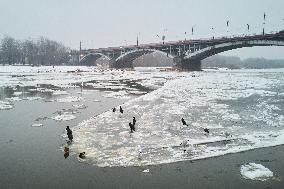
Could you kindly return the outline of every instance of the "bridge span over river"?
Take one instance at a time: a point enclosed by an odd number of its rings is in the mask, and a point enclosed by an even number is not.
[[[128,46],[112,47],[95,49],[81,50],[79,60],[81,65],[90,65],[98,59],[102,57],[109,60],[109,64],[111,68],[133,68],[133,60],[143,55],[155,52],[159,52],[164,54],[169,57],[172,57],[174,61],[174,66],[182,70],[201,70],[201,60],[216,54],[230,50],[246,47],[263,46],[284,46],[284,29],[282,31],[270,34],[266,34],[247,36],[230,37],[226,37],[206,39],[192,40],[188,40],[169,42],[144,44],[136,45]]]

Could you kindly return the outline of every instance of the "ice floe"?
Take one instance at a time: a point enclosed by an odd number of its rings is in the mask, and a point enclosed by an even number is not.
[[[35,127],[42,127],[44,125],[40,123],[35,123],[30,126]]]
[[[14,92],[13,95],[15,96],[19,96],[23,94],[23,92]]]
[[[6,100],[11,101],[22,101],[24,99],[22,99],[17,96],[16,97],[6,98]]]
[[[70,94],[66,91],[55,90],[57,91],[53,91],[53,95],[68,95]]]
[[[13,105],[8,102],[4,101],[0,101],[0,110],[8,110],[13,108]]]
[[[242,176],[246,179],[256,180],[261,181],[265,181],[272,178],[274,173],[267,168],[260,164],[252,163],[248,163],[250,164],[243,165],[241,166],[240,171]]]
[[[37,96],[33,96],[35,97],[26,97],[25,99],[32,101],[35,100],[43,100],[44,98]]]
[[[74,96],[67,96],[69,97],[57,99],[57,102],[63,103],[76,102],[83,101],[83,98],[82,97]]]
[[[130,96],[127,95],[129,94],[125,91],[120,91],[116,92],[111,92],[105,95],[103,95],[103,97],[112,98],[126,99],[130,99]]]
[[[58,115],[51,117],[51,118],[57,121],[67,121],[72,120],[76,118],[76,116],[69,114],[60,114],[62,115]]]
[[[194,73],[195,77],[190,75],[166,82],[164,86],[152,92],[128,101],[122,105],[124,113],[108,111],[79,124],[73,131],[76,136],[71,148],[74,152],[86,151],[89,160],[100,166],[139,166],[205,158],[217,156],[259,148],[283,144],[284,130],[282,123],[283,119],[276,110],[283,108],[283,99],[277,98],[277,104],[274,98],[265,94],[278,95],[264,92],[274,90],[270,87],[276,83],[280,86],[284,84],[281,73],[278,74],[279,80],[275,81],[275,73],[271,73],[271,78],[257,73],[236,73],[229,71],[216,74],[203,72]],[[132,121],[133,115],[137,118],[135,133],[130,133],[128,123]],[[139,160],[137,153],[138,145],[143,149],[143,158]],[[180,121],[181,117],[185,117],[189,127],[184,127]],[[210,135],[204,135],[203,128],[210,128]],[[184,140],[188,140],[188,146],[180,145]],[[259,119],[253,120],[249,115],[254,115]]]
[[[74,108],[81,109],[86,109],[88,107],[86,105],[82,104],[76,104],[72,105]]]

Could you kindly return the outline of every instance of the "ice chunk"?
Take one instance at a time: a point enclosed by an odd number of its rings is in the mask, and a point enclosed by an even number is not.
[[[77,117],[73,115],[63,114],[62,115],[58,115],[51,118],[57,121],[67,121],[72,120],[76,118]]]
[[[13,101],[22,101],[24,99],[22,99],[17,96],[16,97],[6,98],[6,100]]]
[[[36,100],[43,100],[44,98],[36,96],[34,97],[26,97],[26,99],[31,101]]]
[[[35,123],[30,126],[35,127],[42,127],[44,125],[39,123]]]
[[[83,100],[83,98],[82,97],[72,96],[67,96],[69,97],[58,99],[57,98],[57,102],[65,103],[70,102],[78,102]]]
[[[145,173],[149,173],[151,171],[148,169],[146,169],[141,172]]]
[[[23,94],[23,92],[14,92],[13,95],[15,96],[19,96]]]
[[[125,91],[117,91],[119,92],[115,92],[109,93],[105,95],[103,95],[104,97],[111,98],[127,99],[131,98],[129,97],[127,92]]]
[[[72,105],[74,108],[81,109],[86,109],[88,107],[86,105],[82,104],[76,104]]]
[[[0,110],[6,110],[14,108],[13,107],[13,105],[8,102],[2,101],[0,101]]]
[[[260,164],[252,163],[250,163],[246,165],[242,165],[240,169],[241,175],[246,179],[257,180],[261,181],[265,181],[270,178],[273,177],[273,172],[271,171],[267,168]]]
[[[53,95],[68,95],[69,93],[65,91],[63,91],[57,90],[53,92]]]

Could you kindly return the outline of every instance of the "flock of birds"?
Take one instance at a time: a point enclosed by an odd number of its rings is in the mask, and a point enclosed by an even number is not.
[[[68,125],[66,128],[67,134],[69,141],[66,143],[71,145],[73,138],[72,130],[71,130]],[[134,116],[132,122],[129,122],[130,132],[131,133],[133,133],[135,131],[136,119]],[[189,142],[189,140],[185,140],[179,145],[185,148],[191,146]],[[64,156],[66,159],[69,155],[69,149],[68,147],[64,147]],[[83,152],[79,153],[79,158],[84,159],[86,158],[86,152]],[[141,160],[142,156],[142,152],[141,148],[139,148],[138,153],[138,159]],[[203,128],[203,132],[204,131],[206,136],[210,135],[208,134],[210,133],[208,128]],[[186,122],[184,118],[181,118],[182,125],[189,126]],[[120,105],[119,110],[122,115],[124,111]],[[224,133],[226,137],[231,136],[233,136],[229,134],[231,133],[226,132]],[[112,112],[116,112],[116,108],[114,107],[112,110]],[[185,152],[186,152],[186,149],[182,150]]]

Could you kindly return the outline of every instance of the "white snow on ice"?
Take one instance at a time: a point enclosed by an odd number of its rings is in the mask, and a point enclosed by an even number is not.
[[[149,173],[151,171],[148,169],[146,169],[141,172],[145,173]]]
[[[283,85],[284,87],[283,69],[259,70],[228,70],[224,71],[212,70],[201,72],[160,72],[156,69],[150,68],[138,68],[134,71],[112,70],[103,70],[91,67],[83,67],[63,66],[52,68],[51,66],[41,67],[20,66],[22,67],[4,66],[0,68],[0,87],[33,86],[37,88],[39,84],[51,85],[61,88],[61,92],[51,89],[39,88],[35,91],[49,92],[55,95],[64,95],[64,88],[80,87],[75,85],[84,82],[84,86],[90,85],[95,88],[103,88],[111,91],[105,96],[113,98],[125,98],[133,89],[126,85],[124,81],[133,81],[145,87],[157,90],[122,104],[124,111],[123,115],[109,111],[84,121],[74,128],[74,142],[70,148],[73,152],[87,151],[87,161],[99,166],[134,166],[156,164],[204,158],[239,152],[256,148],[279,145],[284,143]],[[84,101],[83,97],[71,96],[57,98],[57,102],[67,103]],[[128,125],[134,115],[137,119],[136,132],[130,134]],[[56,120],[66,120],[75,119],[73,115],[62,114],[52,117]],[[10,102],[0,101],[0,109],[10,109],[15,106]],[[185,140],[189,140],[189,147],[181,147],[180,143]],[[202,128],[209,128],[210,132],[209,136],[205,136]],[[190,126],[183,126],[180,120],[182,116]],[[34,100],[41,97],[25,97]],[[230,133],[233,137],[228,137],[223,133]],[[119,89],[121,92],[113,92],[112,89]],[[141,158],[137,158],[141,149]],[[18,75],[22,77],[14,77],[10,75]]]
[[[76,102],[83,101],[83,98],[82,97],[74,96],[67,96],[69,97],[57,99],[57,102],[63,103]]]
[[[0,110],[8,110],[13,108],[13,105],[8,102],[2,101],[0,101]]]
[[[246,179],[256,180],[261,181],[265,181],[273,177],[273,172],[271,171],[267,168],[260,164],[252,163],[250,163],[246,165],[242,165],[240,169],[241,175]]]
[[[72,105],[74,108],[81,109],[86,109],[88,107],[86,105],[82,104],[76,104]]]
[[[129,101],[122,105],[125,114],[115,113],[108,111],[83,122],[73,129],[75,137],[71,149],[76,152],[86,151],[89,161],[98,166],[137,166],[206,158],[258,148],[284,144],[283,120],[276,111],[284,101],[280,99],[271,107],[271,99],[275,99],[276,93],[270,92],[271,86],[280,86],[284,84],[281,71],[277,76],[281,79],[274,79],[276,73],[271,73],[271,77],[263,77],[262,73],[255,72],[249,73],[232,72],[217,74],[210,72],[201,72],[197,73],[188,73],[187,77],[177,79],[169,81],[162,87],[152,92]],[[128,125],[134,115],[137,119],[136,126],[136,132],[130,134]],[[261,99],[248,106],[252,94]],[[233,107],[230,103],[244,103],[241,109]],[[189,140],[189,146],[185,148],[179,145],[185,140]],[[182,116],[190,126],[183,126],[180,121]],[[142,147],[142,159],[138,158],[137,150]],[[210,128],[209,136],[204,135],[203,128]],[[233,137],[228,137],[223,133],[230,133]],[[256,120],[249,115],[256,115]]]
[[[70,94],[66,91],[55,90],[57,91],[53,91],[53,95],[68,95]]]
[[[58,115],[51,117],[51,118],[57,121],[67,121],[72,120],[76,118],[76,116],[67,114],[60,114],[62,115]]]
[[[40,123],[35,123],[30,126],[35,127],[42,127],[44,125]]]

